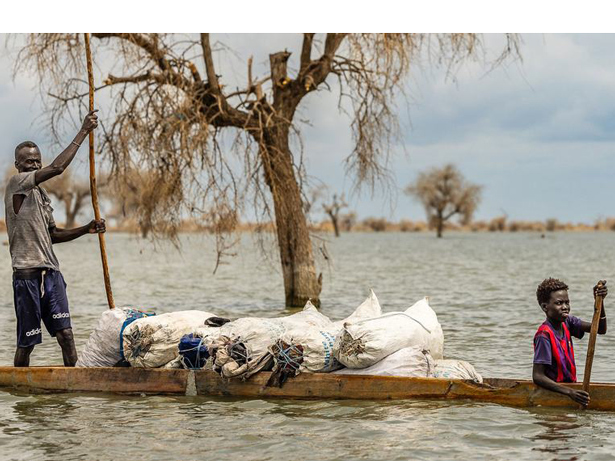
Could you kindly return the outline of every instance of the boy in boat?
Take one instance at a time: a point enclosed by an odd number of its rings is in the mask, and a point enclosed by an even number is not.
[[[577,381],[574,353],[571,337],[582,338],[585,332],[591,332],[591,323],[570,315],[570,304],[567,285],[558,279],[548,278],[539,285],[536,292],[538,303],[546,315],[546,320],[538,329],[534,338],[533,380],[535,384],[549,390],[566,395],[576,402],[585,405],[589,404],[589,393],[563,386],[558,383],[573,383]],[[606,297],[608,292],[605,281],[601,281],[593,288],[594,298],[598,296]],[[603,303],[598,330],[598,334],[605,334],[607,330],[607,321]]]
[[[55,336],[61,347],[65,366],[75,366],[77,356],[73,336],[64,279],[59,270],[59,263],[52,248],[52,244],[70,241],[87,234],[105,232],[104,220],[92,221],[87,225],[73,229],[61,229],[56,227],[48,195],[40,184],[62,173],[71,163],[83,141],[98,125],[96,111],[91,111],[85,118],[81,129],[70,144],[47,167],[42,167],[40,150],[36,144],[30,141],[21,142],[15,149],[15,166],[18,172],[8,180],[5,195],[5,214],[13,271],[13,283],[14,301],[17,320],[17,346],[13,366],[29,366],[29,357],[34,347],[42,342],[41,319],[51,336]]]

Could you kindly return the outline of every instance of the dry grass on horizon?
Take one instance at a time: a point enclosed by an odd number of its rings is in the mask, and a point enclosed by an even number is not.
[[[464,226],[454,223],[445,223],[445,232],[553,232],[557,231],[574,232],[605,231],[615,231],[615,217],[604,218],[597,220],[592,224],[582,223],[561,222],[553,218],[542,221],[526,221],[516,220],[508,221],[503,217],[498,217],[489,221],[479,220]],[[340,231],[345,232],[434,232],[425,221],[420,220],[414,221],[404,219],[398,222],[392,222],[382,218],[369,217],[359,221],[340,221]],[[108,232],[140,233],[139,225],[134,219],[127,219],[108,223]],[[237,225],[237,232],[274,232],[274,223],[256,223],[244,222]],[[200,232],[211,232],[210,228],[201,221],[192,219],[182,221],[179,231],[185,233]],[[333,232],[333,224],[328,220],[315,222],[310,225],[310,230],[314,232]],[[6,231],[6,225],[4,220],[0,219],[0,231]]]

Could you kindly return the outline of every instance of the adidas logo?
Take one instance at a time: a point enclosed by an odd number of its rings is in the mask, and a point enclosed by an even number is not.
[[[41,328],[37,328],[29,331],[24,334],[28,337],[36,335],[43,333],[42,332]]]
[[[69,313],[60,313],[58,314],[53,314],[52,317],[54,319],[58,319],[71,317]]]

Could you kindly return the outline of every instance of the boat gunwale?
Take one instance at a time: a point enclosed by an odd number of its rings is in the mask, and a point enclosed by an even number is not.
[[[577,404],[566,396],[539,388],[532,381],[509,378],[485,378],[483,384],[468,380],[402,377],[396,376],[351,375],[324,373],[304,373],[288,381],[280,388],[267,386],[271,372],[261,372],[246,380],[222,378],[212,371],[198,370],[147,368],[71,368],[59,366],[36,366],[25,368],[0,366],[0,388],[50,392],[104,392],[120,394],[156,394],[222,396],[253,398],[396,400],[413,399],[468,400],[519,407],[532,407],[536,406],[578,408]],[[590,391],[592,398],[589,409],[615,411],[615,383],[602,383],[592,383]],[[565,386],[581,389],[582,383],[572,383]]]

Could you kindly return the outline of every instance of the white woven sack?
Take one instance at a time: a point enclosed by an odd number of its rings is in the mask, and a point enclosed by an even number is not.
[[[371,289],[369,296],[355,309],[351,315],[346,318],[318,328],[308,328],[304,325],[288,329],[280,338],[285,344],[302,347],[303,351],[299,372],[329,372],[338,369],[342,366],[333,355],[333,348],[335,339],[345,323],[381,316],[382,312],[377,297]]]
[[[136,320],[126,327],[123,333],[123,339],[124,355],[127,361],[134,367],[144,367],[148,368],[161,367],[179,356],[178,345],[183,335],[193,332],[204,324],[205,320],[216,315],[212,313],[196,310],[169,313],[143,318]]]
[[[297,346],[301,346],[303,351],[298,372],[330,372],[340,368],[341,364],[333,357],[333,348],[336,336],[339,332],[339,328],[334,328],[331,323],[328,327],[314,328],[305,328],[293,329],[286,332],[281,336],[280,341],[288,345]]]
[[[334,350],[335,357],[345,366],[349,368],[363,368],[373,365],[387,356],[405,347],[417,346],[430,352],[434,358],[441,357],[443,349],[443,334],[435,313],[429,305],[428,298],[424,298],[413,305],[404,312],[396,312],[385,314],[380,317],[346,324],[336,339]]]
[[[233,377],[248,377],[254,369],[251,365],[257,366],[262,363],[263,357],[269,354],[269,348],[279,340],[285,332],[289,330],[321,328],[331,327],[331,320],[321,313],[308,301],[302,311],[285,317],[267,318],[246,317],[227,323],[221,327],[209,330],[199,329],[194,333],[203,337],[205,345],[215,345],[227,340],[235,341],[239,340],[246,346],[248,366],[236,369],[237,373],[233,372]]]
[[[111,367],[121,360],[120,351],[120,334],[122,326],[127,317],[128,313],[131,309],[114,308],[116,309],[106,309],[102,314],[96,327],[90,336],[79,356],[76,367]]]
[[[466,361],[449,359],[447,360],[436,360],[433,376],[434,378],[447,379],[456,379],[471,380],[478,383],[482,383],[483,379],[482,377],[471,364]]]
[[[359,369],[353,369],[345,368],[333,372],[336,374],[346,374],[361,375],[384,376],[417,377],[430,377],[433,373],[435,364],[434,360],[428,352],[423,350],[419,347],[406,347],[386,357],[370,367]]]
[[[382,316],[382,310],[378,300],[373,290],[370,289],[370,294],[362,304],[358,306],[352,314],[344,319],[333,322],[334,327],[338,330],[342,329],[346,323],[353,323],[361,320],[378,317]]]
[[[269,346],[276,342],[288,329],[307,328],[313,327],[317,328],[330,326],[331,322],[328,317],[322,314],[308,301],[303,310],[288,316],[272,318],[246,317],[225,324],[219,328],[209,330],[204,328],[198,329],[195,333],[200,336],[206,337],[205,344],[221,337],[233,339],[241,338],[248,349],[249,356],[260,356],[268,351]]]
[[[424,327],[430,331],[427,345],[423,347],[428,351],[434,359],[438,360],[443,358],[444,339],[441,325],[438,320],[437,315],[431,307],[429,303],[429,297],[425,297],[417,302],[404,312],[418,320]]]

